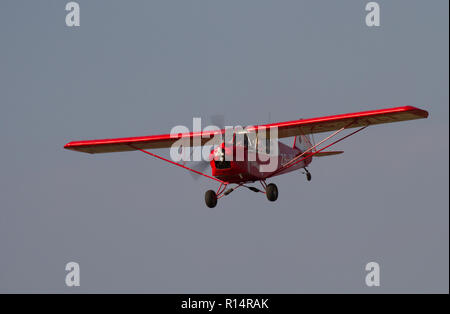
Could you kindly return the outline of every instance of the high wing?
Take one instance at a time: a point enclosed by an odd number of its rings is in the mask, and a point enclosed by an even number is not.
[[[269,130],[272,128],[278,128],[278,138],[292,137],[292,136],[326,132],[338,130],[344,128],[352,128],[378,124],[404,121],[424,118],[428,118],[428,112],[418,108],[410,106],[392,108],[337,115],[269,124],[265,125],[253,126],[246,128],[250,132],[257,132],[262,129]],[[77,141],[67,143],[64,148],[81,152],[90,153],[102,153],[128,151],[140,149],[171,148],[172,144],[181,139],[186,140],[186,146],[203,145],[212,143],[217,144],[220,139],[217,135],[223,135],[226,130],[221,130],[174,134],[168,134],[121,138]]]
[[[137,137],[91,140],[70,142],[65,145],[64,148],[76,151],[94,154],[97,153],[107,153],[114,152],[131,151],[139,149],[169,148],[178,140],[186,141],[184,146],[195,146],[195,140],[198,139],[199,146],[214,141],[214,136],[223,134],[225,130],[219,130],[215,131],[211,131],[171,134],[154,135]],[[219,144],[221,140],[217,140],[213,144]]]
[[[424,110],[411,106],[398,107],[376,110],[344,114],[329,116],[283,122],[257,126],[248,129],[250,131],[256,131],[262,128],[271,129],[269,128],[278,127],[278,138],[282,138],[295,136],[334,131],[344,128],[346,129],[386,123],[398,122],[417,119],[428,118],[428,112]]]

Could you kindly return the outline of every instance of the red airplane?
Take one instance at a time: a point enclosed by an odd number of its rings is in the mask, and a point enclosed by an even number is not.
[[[234,130],[227,140],[228,129],[217,129],[209,131],[156,135],[136,137],[68,142],[63,148],[92,154],[101,153],[131,151],[137,150],[218,182],[220,183],[218,191],[208,190],[205,194],[205,202],[208,207],[212,208],[216,206],[217,200],[229,194],[239,187],[245,187],[255,192],[264,193],[269,201],[275,201],[278,197],[278,189],[274,183],[267,184],[266,180],[278,175],[301,169],[305,171],[307,180],[311,181],[311,175],[306,167],[312,162],[312,157],[328,156],[344,153],[340,151],[326,151],[324,150],[372,125],[425,118],[429,117],[427,111],[411,106],[400,107],[299,120],[248,127],[239,131]],[[182,147],[215,146],[210,151],[208,163],[211,169],[211,175],[189,167],[184,163],[173,161],[146,150],[146,149],[169,148],[182,141]],[[315,144],[307,135],[324,132],[334,132]],[[338,139],[331,140],[343,131],[352,128],[358,129]],[[293,145],[287,145],[277,140],[286,137],[294,137]],[[260,181],[262,190],[248,184]],[[275,130],[279,133],[276,138],[271,138],[270,134]],[[239,151],[243,153],[243,158],[236,158]],[[226,188],[231,184],[236,184],[231,188]]]

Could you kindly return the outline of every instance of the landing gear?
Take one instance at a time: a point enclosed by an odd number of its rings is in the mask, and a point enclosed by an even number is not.
[[[306,175],[307,181],[311,181],[312,177],[311,173],[305,168],[304,168],[306,172]]]
[[[249,186],[243,183],[238,183],[235,187],[227,189],[228,183],[222,183],[218,188],[217,192],[210,190],[206,191],[205,196],[205,202],[207,207],[213,208],[217,205],[218,199],[228,195],[232,192],[240,187],[245,187],[252,191],[261,193],[266,194],[267,199],[272,202],[276,201],[278,197],[278,189],[276,185],[272,183],[267,185],[265,180],[259,180],[264,190],[261,190],[253,186]]]
[[[266,188],[266,196],[269,201],[273,202],[277,200],[278,196],[278,190],[276,185],[272,183],[270,183]]]
[[[208,190],[205,194],[205,202],[208,208],[214,208],[217,204],[217,196],[214,190]]]

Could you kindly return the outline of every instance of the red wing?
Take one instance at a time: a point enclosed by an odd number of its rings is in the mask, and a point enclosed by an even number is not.
[[[418,108],[410,106],[403,106],[405,107],[400,107],[377,110],[352,113],[330,116],[276,123],[258,126],[253,127],[253,131],[263,127],[267,128],[276,127],[278,128],[278,137],[280,138],[317,133],[328,132],[338,130],[342,128],[349,128],[362,127],[368,125],[372,125],[404,121],[424,118],[428,118],[428,112]]]
[[[416,119],[427,118],[428,112],[421,109],[409,106],[401,107],[361,112],[307,119],[250,127],[246,130],[251,131],[255,131],[263,127],[268,128],[277,127],[279,138],[338,130],[342,128],[352,128],[385,123],[397,122]],[[211,143],[211,138],[218,134],[224,134],[224,130],[216,131],[177,134],[173,135],[169,134],[122,138],[93,140],[71,142],[65,145],[64,148],[87,153],[101,153],[127,151],[139,149],[170,148],[172,144],[181,139],[189,139],[188,145],[194,146],[197,138],[199,145],[205,145],[206,142]]]

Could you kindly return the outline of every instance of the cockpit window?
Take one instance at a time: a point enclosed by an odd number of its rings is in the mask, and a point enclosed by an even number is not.
[[[243,132],[235,134],[234,141],[234,145],[239,146],[243,146],[249,149],[250,150],[256,151],[257,143],[256,134]]]

